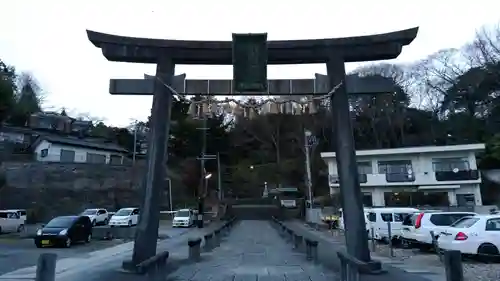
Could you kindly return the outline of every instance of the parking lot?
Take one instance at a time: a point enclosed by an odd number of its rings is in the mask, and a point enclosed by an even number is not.
[[[39,226],[37,225],[28,225],[24,233],[4,234],[0,234],[0,275],[22,268],[36,265],[38,257],[41,253],[56,253],[59,259],[80,255],[124,243],[127,239],[116,239],[108,240],[94,239],[88,244],[78,244],[74,245],[70,248],[36,248],[32,238]],[[160,225],[159,236],[163,238],[174,237],[189,231],[189,229],[183,228],[171,228],[170,222],[165,222]],[[131,230],[136,229],[133,226]]]
[[[417,249],[405,249],[397,246],[393,246],[392,257],[390,247],[387,243],[375,242],[375,249],[372,248],[372,243],[370,239],[369,244],[370,248],[375,255],[389,258],[397,262],[403,262],[409,265],[417,265],[422,268],[433,269],[437,271],[444,270],[444,266],[440,260],[438,255],[433,252],[424,252]],[[498,259],[487,262],[472,258],[464,258],[463,262],[464,276],[465,280],[489,281],[500,280],[500,262]],[[333,239],[344,242],[344,238],[343,231],[337,229],[333,230],[328,230],[324,228],[317,229]]]

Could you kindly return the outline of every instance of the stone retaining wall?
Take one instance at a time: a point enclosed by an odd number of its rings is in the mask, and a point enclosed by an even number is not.
[[[144,171],[144,165],[128,166],[117,166],[101,164],[69,164],[36,162],[26,163],[14,163],[4,162],[0,167],[0,171],[3,181],[0,187],[0,209],[15,208],[29,209],[35,221],[44,220],[55,215],[72,214],[77,213],[88,207],[103,207],[113,211],[122,207],[139,206],[142,197],[140,185]],[[165,185],[162,204],[164,209],[168,209],[168,184]]]

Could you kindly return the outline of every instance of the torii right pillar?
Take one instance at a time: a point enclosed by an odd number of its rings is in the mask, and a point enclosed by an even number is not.
[[[357,166],[353,133],[348,97],[345,80],[346,75],[345,70],[345,64],[342,54],[336,53],[330,55],[326,63],[330,89],[342,82],[341,86],[330,96],[330,104],[332,115],[332,135],[331,140],[336,152],[336,156],[337,166],[341,190],[341,204],[344,214],[350,214],[344,216],[344,221],[345,229],[349,229],[351,234],[345,237],[347,247],[351,255],[365,262],[372,262],[368,245],[368,237],[366,231],[359,227],[365,225],[362,202],[362,193],[358,190],[360,187]]]

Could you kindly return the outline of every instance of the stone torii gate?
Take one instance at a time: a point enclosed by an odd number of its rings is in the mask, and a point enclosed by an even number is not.
[[[331,134],[334,139],[341,193],[341,204],[345,215],[346,243],[348,253],[357,260],[365,263],[367,269],[380,270],[380,263],[372,260],[369,252],[362,202],[362,196],[359,183],[352,130],[348,99],[348,93],[349,81],[346,81],[345,62],[373,61],[397,58],[403,47],[410,44],[416,37],[419,28],[414,28],[385,34],[331,39],[298,40],[284,41],[267,41],[267,35],[260,35],[261,40],[252,45],[246,38],[247,48],[238,47],[235,43],[239,35],[233,33],[233,41],[194,41],[153,39],[118,36],[91,31],[87,31],[88,38],[100,50],[109,61],[156,64],[156,79],[152,80],[128,84],[130,90],[123,88],[124,81],[111,83],[111,93],[149,94],[153,93],[153,100],[147,162],[148,167],[144,181],[144,195],[140,218],[135,239],[132,264],[137,264],[155,254],[159,222],[159,200],[165,175],[166,145],[170,122],[170,111],[173,93],[165,85],[175,86],[174,69],[176,64],[217,65],[235,65],[234,74],[235,80],[246,80],[244,84],[239,81],[233,85],[238,91],[225,91],[224,95],[232,94],[241,95],[249,91],[253,97],[256,91],[266,95],[282,95],[281,91],[274,94],[271,85],[267,85],[267,64],[285,64],[326,63],[327,69],[328,85],[327,89],[337,89],[330,97],[334,126],[337,130]],[[245,69],[239,69],[235,66],[245,61]],[[146,92],[141,83],[150,85]],[[310,91],[301,95],[312,95]],[[284,91],[287,96],[292,91]],[[188,86],[183,89],[190,91]]]

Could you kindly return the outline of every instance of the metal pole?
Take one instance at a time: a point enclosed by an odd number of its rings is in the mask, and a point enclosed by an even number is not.
[[[136,229],[132,260],[133,265],[136,265],[155,255],[156,253],[160,215],[161,194],[164,187],[166,175],[167,149],[168,149],[167,142],[169,134],[172,102],[173,94],[159,79],[156,79],[152,105],[150,131],[148,135],[147,169],[144,176],[143,187],[143,195],[138,225]],[[174,73],[175,64],[167,57],[159,57],[157,63],[156,76],[162,79],[164,83],[170,84]]]
[[[134,142],[133,153],[133,164],[135,165],[136,160],[137,146],[137,121],[136,119],[134,126],[134,140],[133,144]]]
[[[173,211],[172,198],[171,182],[171,181],[170,177],[168,180],[169,190],[169,199],[170,209],[171,213]]]
[[[217,168],[218,176],[217,174],[218,182],[218,192],[219,200],[221,200],[223,199],[222,192],[221,172],[220,158],[220,154],[221,153],[217,152]]]
[[[309,216],[310,216],[309,221],[312,222],[313,204],[312,183],[311,168],[310,163],[309,146],[310,148],[309,139],[310,135],[311,137],[311,132],[306,130],[304,133],[305,139],[306,168],[307,176],[307,183],[308,193],[310,204],[309,211],[310,209]],[[307,218],[307,208],[306,210],[306,220]]]
[[[203,127],[199,129],[203,130],[202,131],[202,150],[200,159],[201,163],[201,174],[200,191],[198,195],[198,228],[203,228],[204,226],[203,218],[204,212],[204,195],[206,189],[205,170],[205,161],[206,147],[206,143],[207,117],[205,113],[201,113],[203,114]]]
[[[329,84],[331,88],[335,87],[339,85],[338,89],[331,95],[330,100],[331,113],[333,118],[332,143],[333,147],[336,152],[336,157],[340,186],[341,203],[344,215],[345,235],[347,252],[359,260],[367,263],[372,262],[370,254],[363,211],[361,187],[360,189],[356,159],[352,126],[351,122],[350,107],[345,80],[345,63],[342,54],[337,52],[331,54],[327,63],[327,72],[329,80]]]

